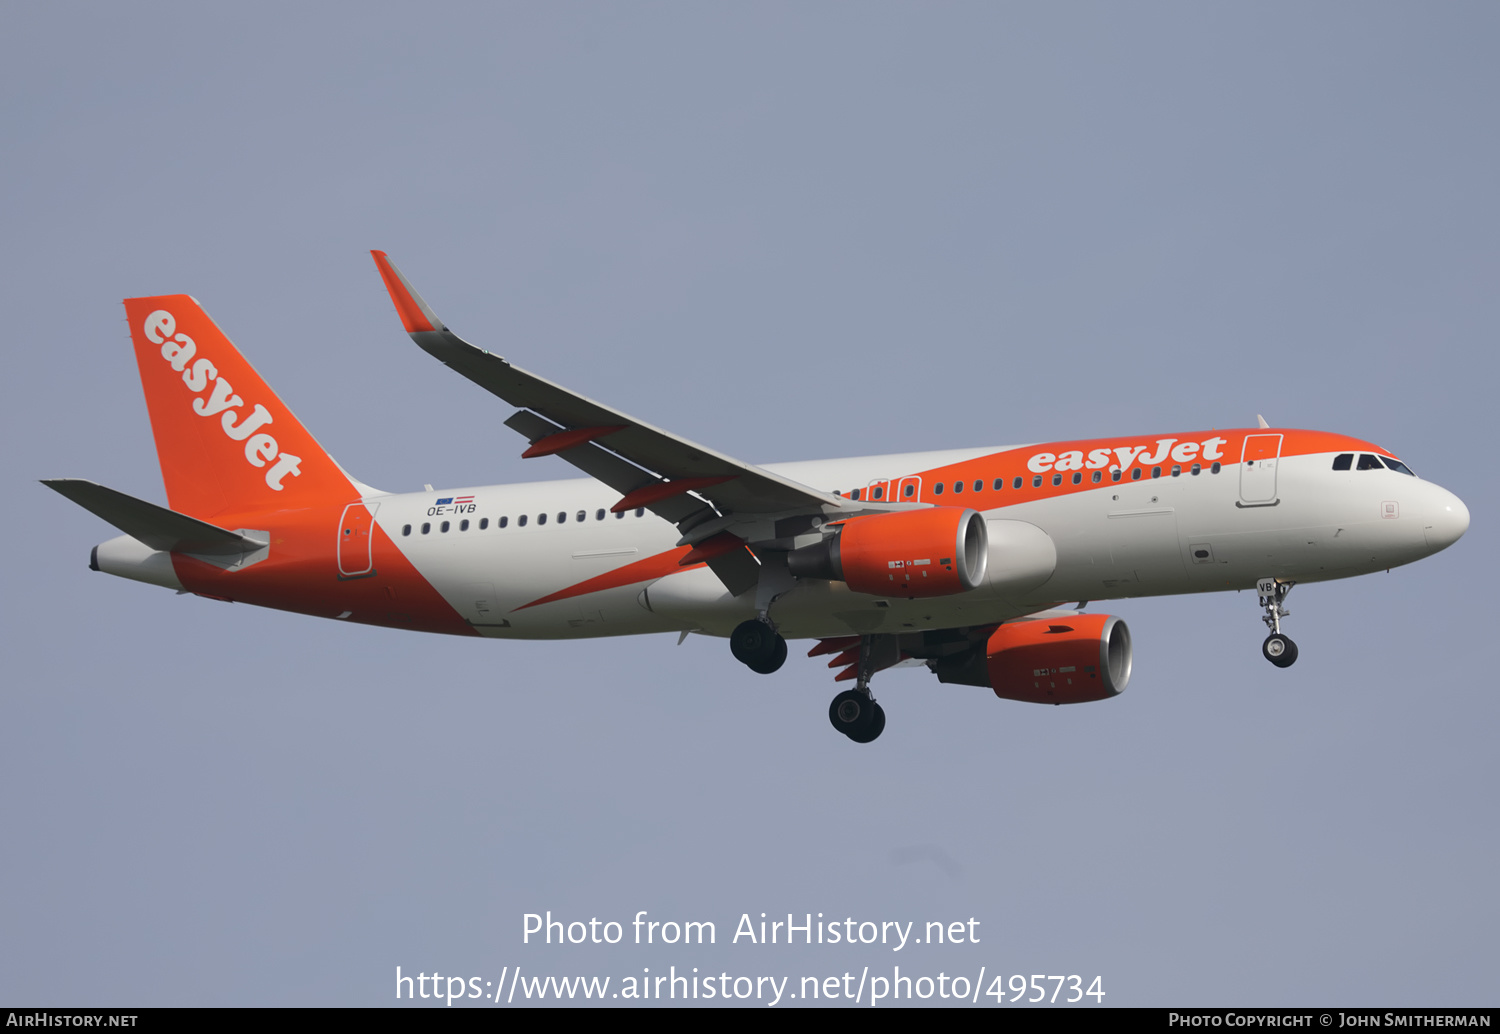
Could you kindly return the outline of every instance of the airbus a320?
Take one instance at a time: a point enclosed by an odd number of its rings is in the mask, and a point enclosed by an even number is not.
[[[1466,533],[1470,514],[1456,495],[1419,477],[1389,450],[1343,434],[1262,426],[755,466],[657,428],[513,365],[452,333],[387,258],[377,250],[374,259],[406,330],[420,348],[516,409],[504,423],[526,440],[525,458],[557,457],[587,475],[580,479],[389,494],[351,477],[322,449],[191,296],[128,298],[125,304],[170,509],[76,478],[43,482],[124,532],[92,549],[92,569],[185,592],[345,621],[466,636],[553,639],[678,632],[726,637],[735,659],[762,675],[782,668],[790,640],[805,640],[848,687],[829,706],[831,725],[855,743],[877,739],[887,720],[870,687],[873,674],[901,663],[925,665],[941,682],[989,688],[1001,698],[1054,705],[1118,696],[1131,678],[1133,645],[1124,620],[1083,610],[1090,601],[1255,588],[1267,632],[1262,655],[1279,668],[1293,664],[1299,651],[1282,627],[1292,586],[1390,569],[1445,549]]]

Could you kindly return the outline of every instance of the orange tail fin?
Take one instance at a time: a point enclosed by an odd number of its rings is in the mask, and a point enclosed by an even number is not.
[[[364,494],[321,447],[255,371],[196,301],[185,294],[124,300],[169,503],[173,510],[205,520],[221,513],[290,509],[347,500]]]

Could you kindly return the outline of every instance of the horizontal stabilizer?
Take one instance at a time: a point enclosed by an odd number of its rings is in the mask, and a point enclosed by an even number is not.
[[[46,479],[41,482],[152,549],[210,556],[238,555],[261,549],[264,544],[240,534],[139,499],[84,479]]]

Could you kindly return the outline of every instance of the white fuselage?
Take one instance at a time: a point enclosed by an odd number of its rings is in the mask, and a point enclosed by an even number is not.
[[[1412,562],[1446,547],[1467,528],[1468,512],[1452,493],[1418,478],[1388,470],[1333,471],[1330,453],[1282,457],[1266,485],[1249,468],[1230,462],[1220,471],[1101,483],[1071,495],[1028,499],[1028,488],[970,491],[950,501],[983,512],[992,533],[986,585],[949,597],[910,600],[855,594],[842,583],[805,579],[774,604],[773,615],[784,636],[802,638],[968,626],[1000,621],[1064,602],[1249,588],[1265,577],[1302,582],[1354,576]],[[378,523],[428,582],[481,634],[505,638],[570,638],[692,629],[722,635],[756,612],[753,591],[733,598],[708,568],[656,570],[611,586],[611,572],[668,553],[680,543],[677,529],[649,512],[609,513],[619,495],[595,480],[581,479],[378,496],[367,499]],[[767,469],[815,488],[840,491],[1005,451],[988,448],[768,465]],[[473,500],[438,506],[437,499]]]

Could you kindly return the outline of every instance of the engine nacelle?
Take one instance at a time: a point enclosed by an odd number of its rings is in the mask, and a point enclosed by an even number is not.
[[[789,553],[788,564],[793,575],[843,581],[854,591],[879,596],[914,598],[946,596],[974,589],[983,583],[987,569],[988,541],[986,522],[975,510],[952,507],[939,507],[854,518],[844,522],[833,537]]]
[[[1132,647],[1128,628],[1122,620],[1114,616],[1081,614],[1001,624],[990,637],[985,647],[988,681],[998,697],[1030,702],[1060,704],[1102,700],[1119,694],[1129,681],[1132,664]]]

